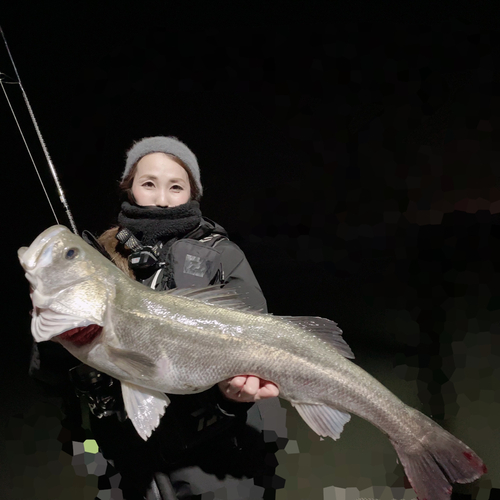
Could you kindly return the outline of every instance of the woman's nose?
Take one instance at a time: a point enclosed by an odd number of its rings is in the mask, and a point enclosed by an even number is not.
[[[160,190],[162,191],[159,191],[155,201],[156,201],[156,206],[161,207],[169,207],[168,192],[164,190]]]

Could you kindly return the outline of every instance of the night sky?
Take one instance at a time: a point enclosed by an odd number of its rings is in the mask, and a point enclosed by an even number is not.
[[[115,223],[119,207],[117,182],[123,170],[125,152],[135,139],[153,135],[175,135],[187,144],[198,157],[205,192],[201,206],[204,214],[222,225],[246,253],[274,314],[324,316],[338,321],[361,366],[376,375],[402,398],[458,435],[483,457],[491,472],[476,486],[460,491],[482,500],[499,498],[500,384],[500,185],[500,2],[321,1],[297,2],[113,2],[20,2],[0,6],[0,22],[80,232],[85,228],[98,235]],[[2,238],[4,254],[2,380],[2,433],[0,482],[6,489],[4,498],[26,498],[8,482],[7,462],[17,462],[16,474],[38,475],[29,452],[13,443],[12,419],[21,422],[48,401],[26,373],[31,345],[28,287],[15,252],[55,222],[3,94],[0,99],[1,165],[5,199]],[[337,443],[315,443],[313,452],[303,443],[318,439],[293,420],[288,435],[299,443],[300,454],[283,454],[281,474],[288,482],[277,498],[329,498],[329,487],[403,486],[402,476],[370,477],[370,465],[354,465],[338,479],[329,479],[329,469],[308,480],[323,452],[333,464]],[[68,224],[17,85],[4,83],[61,223]],[[15,74],[3,44],[0,48],[0,72],[14,78]],[[80,489],[82,499],[95,498],[90,490]],[[43,490],[36,498],[57,498]],[[349,456],[349,441],[341,451]]]

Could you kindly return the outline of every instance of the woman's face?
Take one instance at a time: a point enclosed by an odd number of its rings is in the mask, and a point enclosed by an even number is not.
[[[191,196],[191,192],[188,174],[185,169],[173,160],[163,153],[152,153],[141,158],[137,164],[136,173],[133,180],[132,189],[132,193],[138,206],[174,207],[183,204],[189,201]]]

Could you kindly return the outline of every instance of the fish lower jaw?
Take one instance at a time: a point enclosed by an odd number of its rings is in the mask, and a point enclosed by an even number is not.
[[[25,272],[25,277],[30,284],[31,288],[31,293],[38,288],[38,278],[29,272],[27,272],[29,271]]]
[[[40,290],[35,287],[33,287],[31,295],[31,299],[34,307],[41,310],[46,309],[50,307],[54,300],[53,296],[44,295]]]

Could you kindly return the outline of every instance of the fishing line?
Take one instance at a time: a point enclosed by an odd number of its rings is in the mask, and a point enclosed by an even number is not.
[[[78,234],[71,211],[67,202],[55,168],[46,146],[26,93],[24,89],[18,72],[6,40],[3,30],[0,25],[0,32],[4,41],[11,63],[14,69],[17,81],[7,83],[14,83],[18,84],[36,132],[50,170],[56,185],[60,200],[64,207],[72,229],[75,234]],[[17,118],[6,92],[3,83],[3,72],[0,76],[0,83],[7,99],[8,103],[31,159],[48,201],[57,223],[59,222],[40,175]]]
[[[45,187],[33,157],[26,140],[19,123],[4,86],[4,82],[2,76],[4,75],[0,73],[0,84],[4,93],[17,126],[27,150],[41,185],[51,209],[57,224],[59,224],[59,221],[55,212],[55,211]],[[16,82],[8,82],[11,83],[18,83]]]

